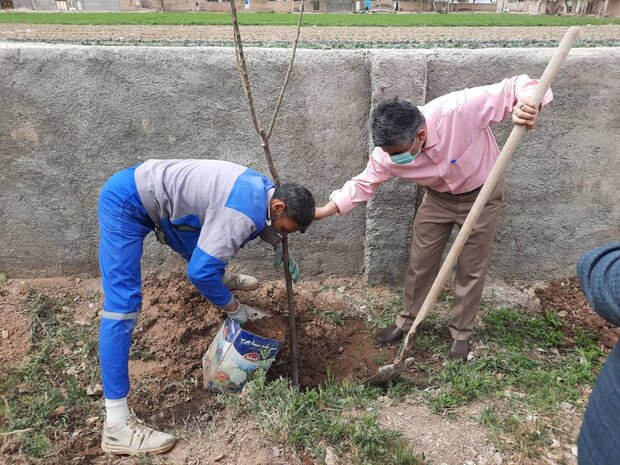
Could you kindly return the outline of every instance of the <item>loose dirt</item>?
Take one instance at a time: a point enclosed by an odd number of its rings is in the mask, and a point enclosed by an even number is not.
[[[491,465],[501,461],[495,457],[502,457],[488,438],[486,430],[476,422],[467,418],[474,415],[467,415],[463,417],[447,418],[441,422],[437,422],[437,415],[430,412],[428,408],[409,402],[405,405],[388,405],[380,411],[381,423],[388,428],[400,431],[408,441],[414,450],[425,451],[425,456],[431,463],[442,464],[464,464],[471,463]],[[420,431],[420,425],[425,425],[424,429]]]
[[[199,377],[200,360],[225,319],[221,310],[209,304],[183,275],[173,275],[165,279],[152,275],[144,282],[144,301],[139,324],[134,333],[134,345],[147,351],[147,360],[133,361],[130,368],[131,376],[135,379],[147,376],[163,376],[181,379],[188,375]],[[344,311],[344,303],[313,298],[312,293],[297,294],[293,297],[297,316],[299,360],[299,379],[302,387],[315,387],[325,381],[330,373],[335,380],[362,380],[374,372],[383,359],[393,357],[395,348],[380,348],[375,346],[372,336],[362,320],[348,319],[343,326],[323,320],[323,313],[336,310]],[[254,291],[236,293],[240,301],[271,314],[273,316],[247,324],[246,329],[256,334],[283,341],[284,345],[269,372],[269,378],[288,377],[290,372],[290,360],[288,334],[288,317],[286,291],[282,283],[267,283]]]
[[[181,272],[164,277],[148,273],[143,282],[143,306],[134,335],[130,356],[131,406],[139,417],[162,429],[183,434],[187,438],[161,463],[298,464],[313,463],[302,453],[274,444],[252,425],[252,419],[232,418],[219,397],[202,387],[201,358],[225,319],[222,312],[207,302]],[[316,386],[327,379],[329,373],[337,380],[361,380],[376,369],[377,364],[392,359],[396,347],[378,348],[373,345],[371,330],[346,307],[352,301],[365,301],[352,285],[345,294],[335,290],[343,285],[342,281],[337,284],[305,283],[297,286],[294,300],[297,311],[300,377],[302,387]],[[102,302],[99,280],[59,278],[22,281],[10,279],[0,296],[0,329],[8,331],[9,337],[0,341],[0,358],[2,370],[22,364],[28,359],[29,333],[24,301],[30,287],[69,303],[58,316],[61,320],[87,328],[96,339]],[[67,424],[58,424],[54,454],[47,458],[48,463],[141,463],[133,458],[121,459],[105,456],[99,447],[103,416],[103,401],[99,398],[97,412],[93,412],[93,403],[76,406],[66,411]],[[284,345],[269,373],[270,378],[289,377],[288,320],[284,283],[264,283],[257,291],[235,293],[241,301],[272,313],[271,317],[249,325],[249,329],[259,334],[284,340]],[[19,441],[0,440],[1,455],[16,463],[29,463],[19,452]],[[348,315],[344,326],[325,320],[325,312],[342,311]],[[72,353],[80,348],[61,344],[56,350],[59,356]],[[66,374],[58,372],[55,382],[66,385]],[[84,387],[91,381],[78,375],[80,384]],[[193,425],[202,429],[194,432]]]
[[[0,285],[0,372],[11,367],[14,367],[20,364],[27,353],[30,346],[28,328],[28,322],[24,313],[19,311],[19,303],[23,297],[19,295],[13,287],[6,289]],[[13,283],[9,280],[9,286]]]
[[[600,344],[609,349],[613,347],[620,336],[620,328],[613,326],[596,314],[589,304],[579,285],[578,279],[574,277],[551,281],[547,287],[538,289],[535,291],[541,303],[541,310],[553,309],[563,319],[573,323],[578,326],[586,329],[597,335]]]
[[[301,44],[322,44],[345,43],[377,45],[408,42],[413,43],[454,42],[483,41],[489,43],[500,42],[521,42],[528,43],[558,41],[563,37],[567,27],[554,26],[536,27],[529,27],[302,27],[300,37]],[[190,42],[195,43],[232,45],[232,26],[142,26],[54,25],[22,24],[0,24],[0,40],[59,41],[107,41],[133,43],[137,42],[174,43]],[[241,26],[241,33],[246,44],[277,45],[294,41],[295,27],[269,26]],[[578,43],[587,44],[592,42],[615,41],[620,40],[620,26],[616,25],[583,27]]]

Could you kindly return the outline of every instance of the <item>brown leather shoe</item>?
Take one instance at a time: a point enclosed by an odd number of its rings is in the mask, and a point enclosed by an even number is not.
[[[400,340],[405,333],[406,332],[399,328],[394,324],[393,324],[376,333],[374,339],[379,344],[387,344],[395,342]]]
[[[469,340],[453,340],[453,343],[451,347],[449,352],[449,356],[450,360],[455,361],[459,361],[466,362],[469,354],[471,350],[471,345]]]

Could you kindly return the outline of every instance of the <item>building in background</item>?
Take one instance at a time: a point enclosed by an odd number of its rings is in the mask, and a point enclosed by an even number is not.
[[[451,12],[479,11],[486,12],[593,15],[604,16],[620,16],[620,0],[430,0],[426,1],[402,0],[305,0],[305,11],[319,13],[347,13],[360,12],[385,13],[430,12],[434,11]],[[184,11],[230,12],[229,0],[0,0],[0,8],[5,9],[23,9],[41,11]],[[235,0],[239,11],[285,13],[299,11],[301,0]]]

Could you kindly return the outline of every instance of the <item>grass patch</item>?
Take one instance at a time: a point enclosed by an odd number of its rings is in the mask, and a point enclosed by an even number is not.
[[[482,323],[476,330],[474,340],[478,347],[475,358],[467,363],[444,363],[450,339],[447,331],[448,317],[444,312],[435,311],[422,323],[414,344],[417,360],[412,372],[392,381],[385,393],[397,402],[412,394],[424,399],[431,409],[438,413],[457,414],[457,409],[476,402],[484,402],[484,407],[477,420],[486,427],[498,448],[528,459],[538,458],[566,428],[571,416],[563,413],[575,408],[577,412],[584,406],[587,388],[593,384],[604,355],[597,341],[596,335],[563,320],[553,311],[535,312],[495,307],[483,302],[480,316]],[[396,298],[386,300],[384,315],[380,316],[377,326],[391,324],[395,315],[403,306]],[[441,307],[449,309],[452,302],[449,294],[441,293]]]
[[[521,399],[524,406],[546,413],[555,412],[561,402],[575,402],[582,397],[582,387],[589,385],[594,381],[596,368],[600,367],[601,352],[594,337],[581,331],[576,341],[570,344],[563,335],[562,328],[564,324],[555,313],[534,314],[510,309],[496,309],[488,312],[483,318],[485,327],[477,332],[477,338],[490,347],[485,354],[466,364],[452,363],[432,376],[429,383],[439,388],[429,396],[430,405],[437,411],[454,408],[488,396],[500,396],[508,389],[528,394]]]
[[[70,303],[70,301],[62,301],[54,299],[47,295],[30,288],[27,293],[23,303],[28,317],[29,329],[31,343],[36,344],[40,342],[44,342],[51,337],[58,325],[58,321],[57,316],[65,305]]]
[[[70,299],[56,299],[31,288],[22,302],[23,311],[28,315],[30,335],[32,345],[26,361],[21,367],[6,371],[0,379],[0,396],[4,401],[0,406],[0,433],[22,430],[27,431],[19,435],[20,451],[28,456],[37,458],[44,457],[53,452],[54,439],[59,431],[65,430],[71,419],[75,417],[79,408],[89,401],[84,387],[98,380],[95,329],[70,327],[60,316],[63,308],[70,304]]]
[[[585,389],[593,383],[603,357],[595,336],[580,328],[570,327],[553,312],[534,313],[517,310],[485,306],[485,311],[481,313],[483,324],[476,332],[475,339],[482,347],[475,358],[466,364],[452,363],[439,367],[435,364],[420,362],[415,367],[419,374],[414,385],[405,380],[397,380],[388,390],[388,395],[397,399],[422,389],[422,395],[434,411],[451,413],[456,409],[476,401],[482,401],[493,406],[484,408],[478,420],[488,428],[497,445],[532,459],[551,444],[551,434],[559,421],[558,412],[563,405],[583,406]],[[437,318],[427,323],[420,334],[429,334],[416,340],[417,347],[436,351],[432,344],[439,345],[447,322]],[[569,338],[565,334],[575,334]]]
[[[511,348],[538,347],[546,348],[557,347],[563,345],[563,336],[561,330],[564,323],[555,312],[547,311],[541,315],[509,309],[495,309],[486,314],[483,319],[485,327],[479,334],[480,338],[498,345]]]
[[[259,375],[247,384],[240,399],[234,398],[242,412],[252,415],[261,429],[278,441],[306,451],[317,460],[323,463],[327,446],[331,446],[340,458],[346,457],[346,463],[361,464],[380,464],[419,465],[427,463],[423,457],[410,449],[399,433],[383,428],[379,423],[374,409],[368,408],[375,400],[379,394],[378,390],[350,383],[338,384],[330,382],[316,389],[299,392],[290,386],[288,381],[283,379],[268,383],[263,376]]]
[[[0,273],[0,296],[4,296],[6,293],[5,285],[7,284],[8,280],[7,275],[3,273]]]
[[[474,27],[487,26],[555,26],[620,24],[620,18],[573,17],[545,15],[522,15],[487,13],[446,14],[426,13],[417,14],[377,15],[365,14],[361,15],[351,14],[309,14],[304,16],[303,26],[347,26],[422,27],[470,26]],[[0,23],[51,24],[96,25],[230,25],[230,13],[194,12],[190,13],[178,12],[154,13],[132,12],[54,12],[47,13],[26,12],[2,12],[0,16]],[[246,13],[240,12],[238,16],[240,25],[295,26],[298,15],[287,13]]]
[[[488,429],[496,444],[510,445],[512,450],[520,452],[522,456],[532,459],[540,458],[540,451],[547,450],[549,446],[552,442],[551,437],[551,429],[548,424],[533,416],[526,417],[517,413],[500,414],[494,407],[485,407],[478,416],[477,421]]]
[[[394,323],[398,314],[403,311],[403,306],[402,297],[399,295],[392,295],[385,302],[380,304],[381,305],[372,304],[367,318],[367,325],[372,330],[380,330]]]
[[[446,355],[451,339],[446,328],[448,324],[446,318],[434,310],[427,317],[421,324],[416,333],[415,348],[425,350],[439,354]]]

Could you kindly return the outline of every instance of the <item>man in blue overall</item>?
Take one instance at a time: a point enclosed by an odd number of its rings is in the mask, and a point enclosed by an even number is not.
[[[135,418],[128,407],[127,396],[130,388],[128,366],[131,337],[141,306],[141,261],[144,237],[154,230],[159,238],[188,261],[187,274],[190,280],[206,298],[240,323],[261,318],[266,314],[236,300],[223,280],[227,263],[249,241],[259,236],[273,245],[276,253],[275,266],[282,262],[281,237],[297,231],[303,232],[312,222],[315,212],[315,202],[311,193],[299,184],[283,184],[276,189],[271,180],[255,171],[233,163],[214,160],[149,160],[137,166],[121,171],[110,178],[102,190],[98,203],[100,235],[99,254],[104,300],[99,339],[100,360],[106,409],[106,419],[102,439],[102,450],[116,454],[163,453],[171,449],[177,441],[173,436],[150,428]],[[299,277],[298,267],[290,259],[288,265],[295,279]]]

